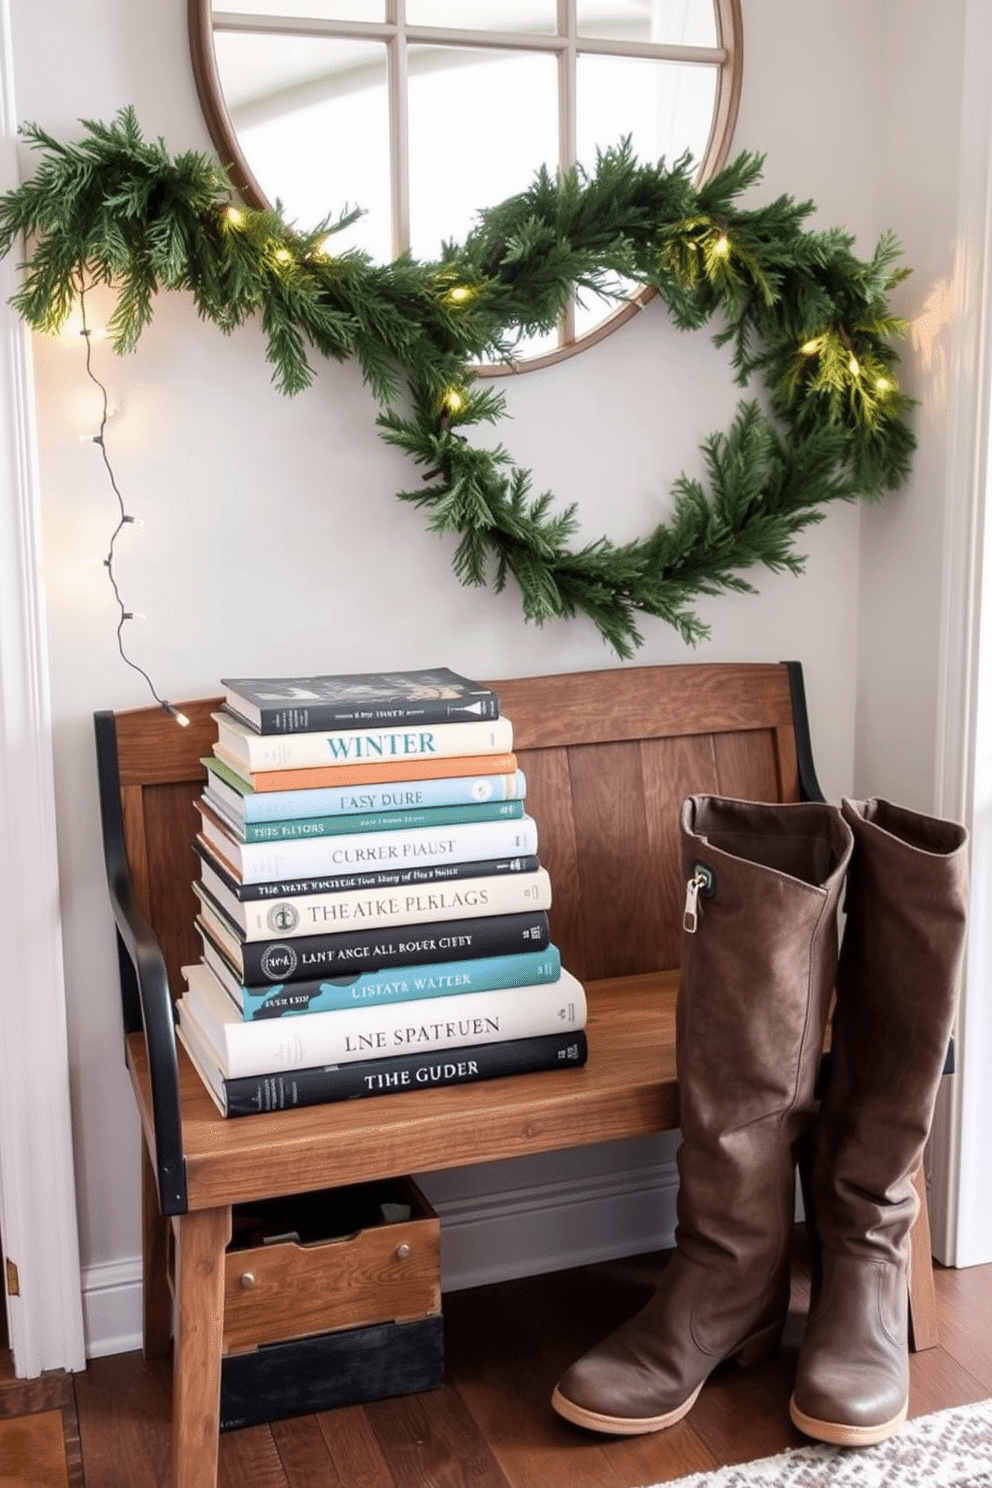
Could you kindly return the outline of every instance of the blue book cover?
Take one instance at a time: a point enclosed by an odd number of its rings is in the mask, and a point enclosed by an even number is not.
[[[388,968],[381,971],[301,983],[284,983],[266,987],[240,986],[237,990],[244,1019],[250,1020],[421,999],[553,982],[561,978],[561,956],[556,947],[549,946],[539,951],[442,963]],[[234,976],[228,969],[225,984],[230,992],[234,991]],[[221,970],[209,956],[207,963]]]
[[[449,777],[399,782],[265,792],[255,791],[217,756],[202,759],[209,776],[209,789],[218,802],[225,804],[231,817],[244,822],[265,822],[412,810],[451,805],[471,805],[525,799],[526,784],[523,772]]]

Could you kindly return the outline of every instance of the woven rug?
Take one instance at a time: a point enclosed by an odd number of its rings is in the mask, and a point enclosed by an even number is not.
[[[863,1449],[811,1445],[748,1464],[698,1473],[654,1488],[992,1488],[992,1399],[973,1405],[954,1408],[910,1421],[898,1435],[877,1446]]]

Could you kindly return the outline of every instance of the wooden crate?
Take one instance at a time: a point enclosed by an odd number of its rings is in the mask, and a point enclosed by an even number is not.
[[[221,1376],[221,1427],[226,1429],[442,1386],[444,1375],[440,1282],[440,1222],[412,1179],[399,1178],[235,1208],[232,1239],[225,1255],[224,1337]]]
[[[440,1221],[411,1179],[401,1179],[304,1195],[236,1209],[233,1221],[234,1233],[225,1257],[224,1355],[240,1353],[271,1342],[378,1323],[408,1321],[440,1313]],[[410,1217],[399,1222],[384,1222],[379,1213],[382,1203],[409,1207]]]

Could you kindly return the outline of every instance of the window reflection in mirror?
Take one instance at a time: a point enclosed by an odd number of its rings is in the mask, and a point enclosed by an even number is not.
[[[354,247],[383,262],[408,249],[420,260],[437,258],[444,240],[463,241],[479,210],[527,187],[539,166],[595,165],[596,152],[628,136],[639,159],[674,161],[688,150],[703,176],[713,172],[726,156],[735,116],[741,65],[739,0],[239,0],[189,0],[194,63],[204,110],[219,152],[249,202],[259,207],[278,202],[288,220],[308,229],[357,205],[364,215],[334,239],[335,248]],[[558,333],[519,348],[521,358],[568,353],[616,318],[616,304],[597,301],[576,307]]]

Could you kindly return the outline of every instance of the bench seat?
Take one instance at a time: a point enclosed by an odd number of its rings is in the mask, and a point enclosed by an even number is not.
[[[587,983],[589,1059],[584,1067],[432,1090],[401,1092],[374,1098],[230,1119],[221,1115],[182,1048],[179,1052],[180,1099],[189,1206],[196,1209],[247,1202],[280,1195],[591,1144],[612,1139],[673,1129],[678,1125],[674,1046],[676,971]],[[154,1129],[147,1057],[141,1035],[128,1037],[128,1063],[147,1144],[154,1151]]]

